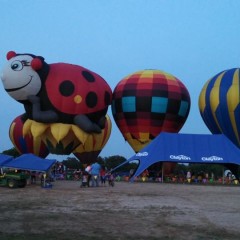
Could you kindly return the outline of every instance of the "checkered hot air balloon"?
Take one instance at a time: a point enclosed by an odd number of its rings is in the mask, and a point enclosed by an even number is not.
[[[239,74],[240,68],[235,68],[226,70],[219,73],[207,81],[200,93],[199,98],[199,107],[200,113],[206,125],[213,134],[217,134],[222,133],[226,135],[236,146],[240,147],[240,78]]]
[[[112,112],[114,119],[124,138],[131,146],[135,152],[139,151],[158,135],[161,131],[168,132],[177,132],[181,129],[187,118],[190,110],[190,97],[187,89],[181,81],[172,75],[162,71],[156,70],[142,70],[129,75],[120,81],[115,88],[113,93]]]

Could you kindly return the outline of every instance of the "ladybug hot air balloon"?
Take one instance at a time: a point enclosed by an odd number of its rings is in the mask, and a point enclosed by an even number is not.
[[[74,151],[73,154],[84,164],[91,164],[96,161],[99,154],[106,144],[110,136],[112,126],[111,121],[108,115],[106,117],[105,127],[100,134],[93,133],[88,135],[84,143],[79,145]]]
[[[90,133],[95,132],[100,133],[105,124],[105,117],[108,107],[111,103],[112,92],[110,87],[102,77],[95,73],[81,66],[65,63],[57,63],[49,64],[45,62],[43,57],[30,54],[18,54],[11,50],[7,55],[8,62],[4,67],[2,71],[1,77],[4,88],[11,97],[20,103],[24,105],[25,111],[24,118],[43,123],[63,123],[76,125],[84,131]]]
[[[70,154],[80,145],[85,143],[90,134],[102,134],[106,124],[106,114],[112,98],[112,90],[105,80],[98,74],[81,66],[67,63],[56,63],[48,64],[43,57],[27,53],[17,53],[11,51],[6,54],[8,61],[2,70],[1,78],[4,88],[9,95],[24,106],[25,113],[11,125],[10,132],[11,139],[18,149],[25,148],[19,152],[33,152],[37,155],[41,154],[43,146],[51,153],[58,154]],[[38,146],[31,150],[31,145]],[[30,137],[29,144],[25,141]]]
[[[240,147],[240,83],[239,68],[234,68],[232,69],[226,70],[219,73],[207,81],[200,93],[199,98],[199,105],[200,113],[206,125],[213,134],[217,134],[222,133],[226,135],[236,146]]]
[[[182,127],[186,120],[190,110],[190,97],[188,91],[181,81],[175,77],[165,72],[158,70],[143,70],[131,74],[120,81],[114,90],[113,94],[112,111],[114,119],[124,138],[137,153],[140,150],[163,131],[168,132],[178,132]]]
[[[24,131],[24,123],[21,115],[14,119],[10,126],[9,132],[9,136],[13,144],[17,150],[20,154],[28,153],[32,153],[36,155],[44,158],[49,154],[49,150],[48,149],[40,137],[36,137],[36,138],[30,133],[25,134]]]

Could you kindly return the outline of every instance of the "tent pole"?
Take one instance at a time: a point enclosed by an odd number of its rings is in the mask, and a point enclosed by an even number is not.
[[[224,184],[224,165],[223,167],[223,171],[222,180],[222,184]]]
[[[162,162],[162,184],[164,181],[163,179],[164,175],[164,171],[163,167],[164,169],[164,164]]]

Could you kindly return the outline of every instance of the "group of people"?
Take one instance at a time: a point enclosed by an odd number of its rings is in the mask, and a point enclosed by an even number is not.
[[[207,173],[201,172],[197,174],[194,173],[189,170],[186,175],[186,178],[188,182],[194,181],[195,182],[201,182],[205,183],[208,182],[209,178],[209,174],[206,172]],[[210,179],[214,179],[214,175],[215,174],[211,173]]]
[[[82,178],[81,187],[99,187],[101,182],[102,187],[103,186],[105,186],[107,180],[109,184],[109,185],[113,186],[114,184],[114,177],[112,173],[111,172],[107,172],[105,166],[101,166],[98,162],[96,162],[92,164],[87,166],[84,170],[82,174]],[[91,186],[90,184],[91,182]]]

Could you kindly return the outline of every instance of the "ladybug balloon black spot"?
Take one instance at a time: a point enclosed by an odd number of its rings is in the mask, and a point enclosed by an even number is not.
[[[89,82],[94,82],[95,80],[94,76],[89,72],[87,71],[82,71],[82,74],[85,79]]]
[[[62,95],[66,97],[69,96],[71,96],[73,94],[74,90],[74,88],[75,88],[73,83],[69,80],[66,80],[62,82],[59,87],[59,90]]]
[[[86,97],[86,103],[89,108],[92,108],[96,106],[97,104],[98,98],[96,93],[94,92],[89,92]]]

